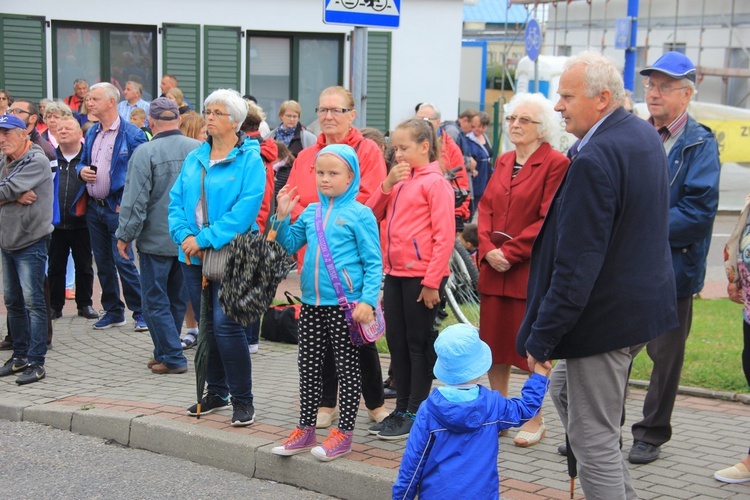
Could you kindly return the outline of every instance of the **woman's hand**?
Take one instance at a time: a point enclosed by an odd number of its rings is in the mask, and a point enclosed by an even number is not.
[[[728,283],[727,289],[728,297],[734,302],[742,304],[743,303],[741,293],[739,287],[737,283]]]
[[[282,220],[289,216],[301,197],[295,194],[297,187],[296,185],[290,189],[288,185],[284,185],[276,197],[277,201],[277,219]]]
[[[375,320],[373,308],[369,304],[362,302],[358,302],[352,314],[352,318],[356,321],[364,324],[368,324]]]
[[[432,309],[436,306],[440,304],[439,290],[429,287],[423,286],[422,290],[416,302],[423,302],[428,309]]]
[[[183,240],[181,247],[187,258],[196,257],[202,258],[202,252],[201,248],[197,244],[195,236],[191,235]]]
[[[407,179],[411,172],[411,168],[409,164],[405,162],[402,162],[392,167],[387,177],[383,183],[383,192],[387,194],[393,189],[396,184]]]
[[[511,265],[505,257],[503,252],[499,249],[493,249],[488,252],[485,256],[485,260],[489,263],[492,268],[501,273],[505,272],[510,269]]]

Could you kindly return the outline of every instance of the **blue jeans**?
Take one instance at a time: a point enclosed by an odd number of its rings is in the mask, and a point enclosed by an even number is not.
[[[121,257],[116,247],[117,241],[115,234],[119,221],[119,214],[112,212],[108,206],[102,206],[90,200],[87,207],[86,219],[89,230],[92,248],[97,268],[97,273],[102,290],[101,303],[105,311],[124,317],[124,305],[120,297],[120,287],[118,276],[122,279],[123,294],[128,307],[134,314],[141,314],[141,289],[138,271],[135,265],[132,249],[129,253],[130,260],[126,260]]]
[[[257,321],[244,328],[248,345],[254,345],[259,343],[259,339],[260,325],[261,323],[259,318]]]
[[[47,333],[48,319],[44,293],[45,270],[49,240],[48,236],[23,249],[15,251],[1,250],[3,274],[4,300],[7,311],[9,328],[13,335],[13,357],[28,358],[31,364],[44,365],[47,348]]]
[[[154,359],[172,369],[187,366],[187,360],[182,351],[180,339],[180,332],[187,305],[187,291],[185,287],[184,277],[177,258],[139,252],[142,287],[142,298],[143,314],[154,345]]]
[[[252,376],[250,355],[247,347],[246,328],[225,315],[218,300],[219,282],[209,282],[213,313],[211,318],[200,318],[202,266],[181,264],[191,302],[197,322],[206,321],[206,326],[200,330],[207,332],[210,352],[208,359],[207,381],[208,392],[226,398],[230,392],[234,400],[246,403],[252,403]]]

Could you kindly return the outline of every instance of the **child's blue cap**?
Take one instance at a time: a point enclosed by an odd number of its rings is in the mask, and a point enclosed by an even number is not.
[[[440,334],[434,344],[437,360],[433,370],[435,376],[444,383],[451,385],[456,385],[468,382],[480,377],[488,371],[492,363],[492,354],[488,345],[479,338],[478,330],[471,326],[463,324],[455,324],[444,329]]]

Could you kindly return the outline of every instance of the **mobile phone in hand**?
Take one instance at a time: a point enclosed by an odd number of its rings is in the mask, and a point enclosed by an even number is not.
[[[99,168],[95,165],[90,165],[89,167],[92,171],[96,173],[97,172],[97,168]]]

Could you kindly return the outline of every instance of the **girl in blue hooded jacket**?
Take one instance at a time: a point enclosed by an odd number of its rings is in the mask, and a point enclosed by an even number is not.
[[[382,275],[382,261],[377,222],[371,210],[355,200],[359,191],[360,171],[356,152],[348,145],[336,144],[327,146],[318,153],[315,164],[317,188],[320,202],[309,204],[294,224],[290,225],[288,217],[299,199],[294,188],[285,187],[278,193],[276,219],[280,224],[276,240],[291,254],[307,243],[308,250],[301,274],[302,307],[300,312],[298,358],[300,389],[300,423],[286,441],[272,450],[276,455],[291,456],[308,450],[320,460],[331,461],[350,452],[356,415],[360,397],[361,383],[358,348],[350,342],[345,314],[338,304],[338,298],[323,260],[315,227],[315,211],[321,208],[323,231],[348,302],[357,302],[352,319],[365,323],[372,321],[379,294]],[[338,428],[333,428],[321,447],[316,445],[315,425],[322,392],[322,371],[324,356],[329,344],[332,345],[340,388],[340,415]]]

